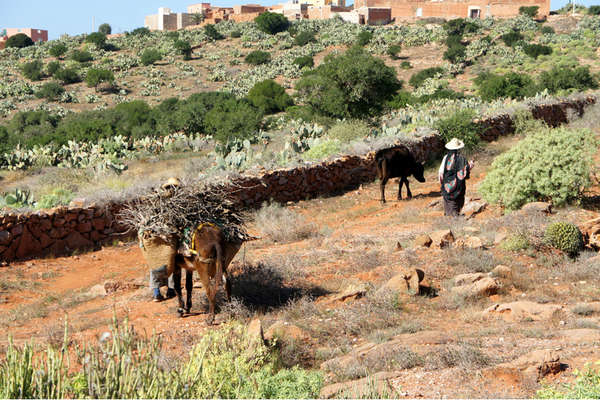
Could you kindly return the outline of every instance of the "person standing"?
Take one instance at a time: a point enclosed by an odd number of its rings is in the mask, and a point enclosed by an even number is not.
[[[464,142],[454,137],[445,147],[448,151],[444,157],[440,166],[438,175],[441,186],[441,191],[444,201],[444,215],[458,217],[464,204],[466,189],[466,181],[470,176],[470,172],[474,165],[473,161],[467,162],[466,158],[459,152],[464,146]]]

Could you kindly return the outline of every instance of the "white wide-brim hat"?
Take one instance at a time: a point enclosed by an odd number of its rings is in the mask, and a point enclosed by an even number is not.
[[[449,150],[456,150],[460,149],[464,147],[464,143],[463,141],[456,138],[453,138],[452,140],[445,145],[445,148]]]

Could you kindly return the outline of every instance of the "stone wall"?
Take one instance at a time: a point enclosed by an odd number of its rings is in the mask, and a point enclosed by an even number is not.
[[[112,203],[102,206],[59,207],[54,209],[23,214],[8,213],[0,214],[0,261],[9,261],[51,255],[69,254],[74,251],[96,248],[103,243],[132,238],[135,234],[119,223],[117,216],[123,204]],[[355,188],[364,183],[371,182],[377,177],[374,161],[374,151],[362,156],[345,156],[329,161],[293,168],[270,171],[256,175],[247,175],[234,178],[227,189],[240,206],[248,208],[258,208],[264,201],[289,202],[331,195]],[[595,102],[594,96],[579,100],[571,100],[560,103],[532,106],[532,113],[536,118],[543,119],[553,127],[565,122],[570,113],[583,114],[585,106]],[[436,159],[443,151],[443,143],[439,135],[433,133],[407,145],[418,161],[423,162]],[[514,132],[514,123],[508,114],[477,121],[485,128],[483,138],[489,141]]]

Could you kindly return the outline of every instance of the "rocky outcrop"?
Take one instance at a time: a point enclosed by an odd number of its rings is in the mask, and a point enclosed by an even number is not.
[[[542,304],[529,301],[518,301],[516,302],[501,304],[496,304],[483,311],[483,316],[498,316],[507,321],[514,322],[550,320],[562,310],[564,306],[555,304]]]

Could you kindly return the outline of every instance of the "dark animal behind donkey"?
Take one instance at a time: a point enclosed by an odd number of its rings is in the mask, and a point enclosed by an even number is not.
[[[406,185],[408,199],[412,198],[412,194],[409,187],[408,177],[412,175],[418,182],[425,182],[424,173],[424,168],[423,164],[417,162],[409,149],[403,145],[399,145],[394,147],[380,150],[376,153],[375,157],[377,168],[377,175],[380,180],[381,202],[385,204],[385,186],[388,180],[396,177],[400,178],[398,192],[398,200],[402,199],[401,191],[404,184]]]

